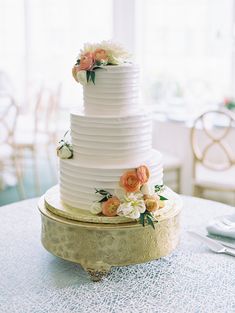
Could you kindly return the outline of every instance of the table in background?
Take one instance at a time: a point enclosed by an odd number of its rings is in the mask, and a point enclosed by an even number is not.
[[[53,256],[43,249],[40,242],[40,217],[37,207],[37,199],[28,200],[1,207],[0,230],[0,313],[81,313],[85,312],[114,313],[129,313],[179,312],[210,313],[235,312],[235,258],[227,255],[218,255],[211,252],[203,245],[191,239],[186,232],[187,229],[193,229],[199,232],[205,232],[205,226],[210,218],[220,215],[234,213],[235,208],[215,202],[189,197],[183,197],[184,203],[184,209],[182,213],[182,236],[181,243],[176,251],[170,256],[144,264],[116,268],[112,269],[111,274],[100,283],[93,283],[79,265],[68,262]]]

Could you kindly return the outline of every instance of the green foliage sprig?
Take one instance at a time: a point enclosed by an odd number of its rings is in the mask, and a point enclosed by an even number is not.
[[[87,82],[92,81],[95,86],[95,71],[93,70],[90,71],[86,71],[86,74]]]
[[[70,150],[71,154],[71,155],[68,159],[74,158],[73,157],[73,147],[71,143],[66,139],[66,135],[71,131],[69,130],[67,130],[63,136],[63,138],[59,141],[57,149],[57,154],[59,150],[60,150],[65,146]]]
[[[101,203],[106,201],[113,196],[112,195],[110,192],[109,192],[105,190],[101,189],[94,189],[96,190],[95,192],[96,194],[100,194],[102,197],[102,199],[97,202]]]
[[[160,200],[168,200],[168,199],[160,194],[160,193],[164,191],[165,187],[164,185],[155,185],[155,191],[158,195],[160,198]]]
[[[154,219],[151,213],[146,210],[145,212],[140,214],[140,216],[139,220],[143,227],[145,226],[145,222],[147,222],[147,224],[152,226],[153,229],[155,229],[154,223]]]
[[[95,86],[95,80],[96,74],[95,70],[100,69],[104,69],[100,66],[107,65],[109,64],[106,64],[100,61],[96,61],[95,63],[90,70],[86,70],[86,78],[87,82],[92,81]],[[80,65],[80,59],[77,59],[76,63],[74,64],[78,66]]]

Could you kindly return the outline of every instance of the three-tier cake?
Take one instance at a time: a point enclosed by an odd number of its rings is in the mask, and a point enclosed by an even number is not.
[[[163,184],[163,172],[162,157],[160,153],[152,148],[152,115],[139,100],[139,70],[138,66],[130,62],[126,51],[110,42],[103,42],[99,44],[86,45],[80,54],[72,71],[74,79],[83,85],[84,104],[82,109],[73,109],[70,115],[70,139],[66,136],[61,140],[57,149],[57,153],[60,159],[59,170],[60,176],[59,187],[54,187],[45,194],[45,207],[51,218],[61,218],[78,229],[79,222],[92,224],[104,231],[109,225],[111,232],[120,231],[125,227],[126,232],[137,225],[142,233],[136,234],[136,238],[145,236],[144,230],[158,234],[152,249],[156,250],[150,258],[138,259],[136,263],[159,257],[168,253],[175,247],[178,241],[178,217],[181,206],[179,197]],[[100,268],[97,264],[120,265],[135,263],[135,261],[118,261],[118,257],[108,262],[103,252],[99,252],[97,243],[92,247],[96,250],[96,264],[94,268]],[[87,270],[90,257],[80,254],[78,258]],[[126,237],[127,244],[131,250],[131,245]],[[43,245],[49,250],[47,237],[47,243]],[[161,240],[165,250],[160,248]],[[85,239],[82,235],[77,241]],[[114,248],[117,240],[113,238]],[[123,255],[127,252],[123,246]]]

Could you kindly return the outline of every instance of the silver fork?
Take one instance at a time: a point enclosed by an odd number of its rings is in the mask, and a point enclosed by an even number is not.
[[[188,234],[197,239],[201,241],[205,244],[206,244],[208,248],[215,252],[221,254],[219,253],[228,254],[235,257],[235,250],[228,248],[224,246],[218,242],[212,239],[197,233],[193,231],[188,231]]]
[[[235,250],[235,244],[221,240],[222,239],[218,239],[214,237],[209,235],[209,237],[207,234],[207,237],[212,239],[226,247],[227,247],[231,248]]]

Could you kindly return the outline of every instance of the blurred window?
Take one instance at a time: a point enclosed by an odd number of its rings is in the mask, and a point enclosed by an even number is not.
[[[99,0],[98,4],[95,1],[61,0],[0,0],[0,74],[4,71],[14,84],[16,95],[23,103],[30,88],[39,83],[52,87],[60,82],[63,84],[63,102],[65,106],[77,105],[82,97],[81,94],[81,87],[74,82],[71,73],[71,69],[76,60],[77,55],[85,42],[98,42],[112,37],[112,1],[108,0]]]
[[[154,105],[160,109],[160,107],[172,110],[187,105],[192,113],[202,109],[202,107],[210,106],[221,101],[226,96],[230,96],[233,88],[233,33],[233,0],[156,0],[146,0],[142,6],[140,11],[142,16],[143,33],[140,53],[142,58],[145,97]]]
[[[29,93],[35,84],[55,85],[62,81],[63,106],[69,107],[82,103],[82,88],[74,82],[71,73],[71,68],[76,59],[78,53],[84,42],[96,42],[106,39],[113,38],[128,47],[141,65],[143,72],[142,90],[146,103],[150,103],[158,110],[179,110],[187,108],[188,112],[193,113],[222,101],[224,97],[234,96],[235,68],[233,45],[234,29],[234,0],[145,0],[100,0],[96,5],[96,1],[66,0],[0,0],[0,88],[14,88],[16,97],[25,103]]]

